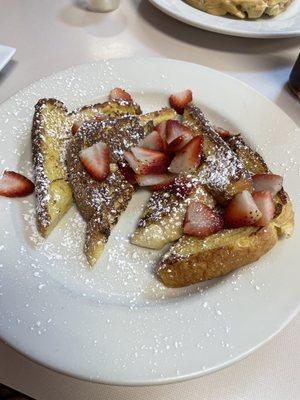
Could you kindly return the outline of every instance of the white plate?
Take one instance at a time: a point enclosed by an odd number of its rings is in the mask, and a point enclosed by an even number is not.
[[[283,328],[297,312],[300,303],[299,282],[299,224],[292,239],[280,242],[276,248],[257,263],[213,282],[182,289],[165,289],[155,278],[152,271],[154,262],[159,255],[154,251],[140,249],[128,244],[128,236],[133,230],[147,196],[147,192],[138,192],[112,233],[104,255],[93,270],[88,269],[82,255],[83,224],[74,206],[46,242],[37,236],[34,220],[33,196],[22,200],[1,198],[0,251],[1,262],[0,275],[0,336],[12,346],[36,361],[62,372],[82,378],[114,384],[156,384],[191,378],[217,370],[247,355]],[[242,131],[250,143],[257,145],[273,169],[285,176],[285,185],[293,200],[297,215],[299,211],[299,180],[300,136],[296,126],[278,107],[244,84],[218,72],[201,66],[167,59],[142,58],[116,60],[74,67],[36,82],[1,105],[0,110],[1,145],[0,152],[1,166],[27,173],[30,169],[30,129],[34,103],[41,97],[56,97],[64,101],[70,109],[103,98],[115,85],[127,87],[146,112],[166,105],[169,93],[185,88],[193,88],[195,100],[214,121],[226,127]]]
[[[1,45],[0,46],[0,71],[8,62],[13,56],[16,50],[16,49],[7,46]]]
[[[300,0],[293,0],[293,2],[286,11],[274,18],[263,18],[256,20],[242,20],[232,17],[227,17],[215,16],[201,11],[187,4],[182,0],[148,0],[154,5],[162,11],[175,18],[186,23],[209,31],[235,36],[258,38],[268,38],[291,37],[300,35]]]

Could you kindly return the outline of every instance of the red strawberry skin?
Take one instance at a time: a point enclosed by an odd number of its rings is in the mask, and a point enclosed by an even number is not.
[[[139,147],[143,147],[154,150],[163,152],[165,150],[165,146],[164,141],[160,134],[156,131],[155,130],[149,134],[143,139],[139,141],[138,145]]]
[[[126,180],[131,184],[135,186],[137,183],[134,171],[133,170],[126,161],[121,161],[117,163],[118,167],[125,179]]]
[[[159,133],[162,138],[165,138],[166,134],[166,127],[167,121],[164,121],[160,122],[160,123],[156,125],[154,129]]]
[[[175,178],[175,176],[170,174],[154,174],[152,175],[137,175],[136,178],[137,181],[140,186],[151,186],[153,190],[162,190],[170,186],[173,182]]]
[[[162,121],[162,122],[157,125],[156,125],[154,129],[158,132],[162,140],[163,144],[163,151],[167,151],[166,131],[166,127],[167,121]]]
[[[160,152],[140,147],[132,147],[131,150],[133,155],[137,161],[137,167],[135,170],[136,173],[140,175],[156,174],[160,174],[165,172],[169,164],[169,158],[167,154]]]
[[[282,188],[283,180],[282,176],[273,174],[257,174],[252,177],[253,184],[255,191],[270,191],[274,197],[281,189]]]
[[[124,151],[124,157],[134,172],[138,175],[161,174],[166,172],[169,163],[169,159],[167,155],[161,152],[154,151],[149,149],[134,147],[132,147],[133,152],[129,151]]]
[[[172,154],[177,152],[180,150],[187,144],[192,140],[193,136],[191,135],[183,135],[178,137],[174,140],[168,145],[168,152]]]
[[[168,170],[172,173],[176,173],[185,172],[192,170],[196,168],[200,165],[203,147],[203,136],[200,135],[196,136],[176,154],[171,163]]]
[[[109,149],[106,143],[102,142],[99,142],[91,146],[80,151],[79,156],[85,168],[92,178],[96,180],[101,181],[105,180],[108,176],[110,172]]]
[[[166,126],[166,140],[168,144],[168,152],[173,153],[177,152],[178,151],[186,145],[193,137],[194,136],[192,131],[187,127],[176,120],[168,120]]]
[[[179,114],[183,114],[184,110],[184,109],[193,99],[192,91],[188,89],[174,94],[172,94],[169,98],[169,103],[172,108]]]
[[[73,126],[72,124],[71,131],[72,135],[75,135],[80,127],[81,125],[82,124],[78,121],[74,121]]]
[[[192,202],[188,207],[185,218],[183,231],[184,233],[192,236],[196,236],[200,238],[204,238],[213,234],[224,228],[224,222],[221,216],[216,212],[206,205],[202,203],[198,202]]]
[[[117,100],[132,101],[132,98],[130,94],[123,89],[121,88],[117,87],[113,89],[112,89],[109,96],[110,100]]]
[[[184,134],[186,129],[189,131],[190,130],[178,121],[176,120],[168,120],[166,123],[166,139],[168,144],[169,144],[178,137]]]
[[[233,136],[232,135],[230,132],[231,131],[226,130],[221,127],[214,126],[214,130],[218,133],[221,138],[226,140],[227,139]]]
[[[29,179],[22,175],[13,171],[5,170],[0,180],[0,195],[2,196],[14,198],[15,197],[21,197],[26,196],[34,192],[34,185]]]
[[[256,222],[256,226],[260,226],[262,227],[267,225],[273,218],[275,214],[275,207],[272,194],[268,191],[258,191],[260,192],[256,192],[252,193],[252,196],[258,208],[262,214],[262,217]]]
[[[226,226],[230,228],[236,228],[255,225],[262,215],[257,206],[250,192],[246,190],[235,195],[228,204],[226,208],[224,217]]]

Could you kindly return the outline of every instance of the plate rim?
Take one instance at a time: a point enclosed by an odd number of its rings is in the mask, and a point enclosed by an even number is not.
[[[126,381],[104,379],[91,379],[91,381],[106,384],[128,386],[133,386],[156,385],[178,382],[196,378],[216,371],[227,367],[245,358],[269,341],[290,323],[293,318],[297,315],[300,310],[300,302],[297,308],[284,319],[276,331],[275,329],[272,334],[252,348],[239,356],[204,371],[198,371],[194,373],[167,378],[157,379],[150,379],[126,382]],[[249,90],[258,95],[274,107],[274,106],[297,127],[298,126],[295,121],[286,114],[279,106],[263,95],[259,91],[240,80],[220,71],[194,63],[174,59],[170,59],[158,57],[133,57],[129,58],[125,57],[123,58],[110,59],[111,62],[119,62],[125,60],[139,60],[144,61],[156,59],[162,62],[176,62],[174,63],[193,65],[217,74],[221,75],[227,79],[235,81]],[[2,102],[1,106],[10,101],[16,96],[24,91],[28,90],[31,86],[60,74],[75,70],[81,67],[97,64],[103,64],[106,60],[101,60],[97,62],[86,63],[75,65],[63,70],[54,72],[33,82],[17,92],[9,98]],[[4,342],[14,349],[28,358],[49,369],[54,369],[53,364],[42,361],[35,357],[30,355],[14,345],[12,341],[1,336],[1,328],[0,331],[0,336]],[[55,367],[55,370],[65,375],[85,380],[88,379],[86,375],[78,373],[79,374],[69,373],[66,370]]]

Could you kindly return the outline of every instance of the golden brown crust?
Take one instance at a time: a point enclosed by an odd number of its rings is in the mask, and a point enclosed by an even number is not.
[[[69,186],[67,182],[66,170],[61,155],[64,151],[66,140],[65,125],[67,114],[67,110],[63,103],[55,99],[42,99],[36,104],[32,127],[32,154],[35,179],[36,205],[36,217],[38,230],[43,237],[47,237],[56,224],[69,208],[72,200],[72,194]]]
[[[69,144],[67,152],[67,163],[70,182],[72,186],[76,203],[82,215],[87,222],[86,239],[84,251],[90,264],[94,265],[103,250],[112,228],[117,222],[120,215],[126,208],[135,190],[134,186],[126,180],[118,167],[118,163],[122,157],[123,151],[137,144],[139,140],[152,131],[153,126],[164,120],[172,118],[175,114],[173,110],[167,108],[156,112],[142,115],[134,115],[119,116],[113,119],[109,118],[102,121],[95,120],[84,123]],[[110,161],[114,167],[109,176],[104,182],[98,182],[92,179],[83,166],[79,158],[79,153],[82,148],[90,146],[99,141],[104,141],[110,147]]]
[[[171,192],[167,189],[162,191],[154,191],[151,196],[139,221],[138,226],[131,238],[131,243],[139,246],[156,249],[160,249],[166,244],[178,239],[182,234],[182,224],[186,209],[190,201],[195,200],[199,200],[199,193],[201,201],[203,201],[203,196],[207,198],[211,194],[219,202],[223,203],[239,192],[245,189],[252,190],[252,184],[250,179],[250,175],[231,149],[215,131],[200,109],[194,106],[187,106],[184,113],[183,123],[189,127],[196,134],[202,134],[204,138],[204,161],[198,169],[188,174],[188,179],[192,180],[195,187],[188,196],[181,196],[181,190]],[[177,177],[176,182],[186,181],[186,175]],[[183,185],[179,183],[179,188]],[[211,200],[209,205],[212,205]]]
[[[263,159],[260,154],[253,150],[244,140],[240,135],[236,135],[231,137],[226,140],[227,143],[230,147],[243,162],[247,170],[252,174],[266,173],[269,172],[268,166]]]
[[[236,194],[245,189],[252,190],[252,185],[249,172],[231,148],[220,136],[215,130],[213,126],[200,109],[196,106],[190,105],[184,109],[184,123],[196,132],[201,133],[204,138],[204,162],[201,166],[198,173],[201,177],[201,182],[208,192],[212,194],[219,203],[225,203],[229,200]]]
[[[142,111],[139,105],[131,101],[124,101],[112,100],[114,101],[109,101],[102,103],[96,103],[91,105],[87,105],[75,110],[69,114],[70,117],[75,116],[75,118],[83,116],[85,120],[88,118],[90,119],[101,114],[106,114],[112,117],[116,117],[125,114],[136,115],[140,115]]]
[[[85,248],[85,253],[91,265],[95,263],[102,251],[112,228],[117,222],[120,215],[126,208],[135,190],[134,186],[126,180],[117,166],[123,152],[133,146],[152,129],[152,124],[142,127],[138,117],[130,116],[126,116],[115,119],[110,119],[99,122],[95,121],[91,121],[84,124],[70,142],[67,152],[67,162],[69,178],[77,205],[82,215],[87,222],[87,230]],[[80,150],[84,148],[92,145],[100,141],[102,141],[108,144],[110,151],[110,162],[115,166],[106,180],[102,182],[96,181],[91,177],[85,169],[79,157]]]
[[[157,274],[166,286],[175,287],[184,286],[218,277],[257,260],[275,245],[279,236],[288,237],[292,234],[294,225],[294,215],[292,205],[286,192],[282,188],[274,199],[276,208],[275,217],[271,223],[264,228],[251,227],[227,230],[223,230],[205,239],[201,239],[184,235],[169,250],[164,256],[157,270]],[[238,134],[231,138],[227,142],[247,168],[252,175],[259,173],[268,173],[269,169],[263,158],[248,145]]]
[[[177,115],[175,111],[173,109],[169,108],[165,107],[167,108],[161,108],[163,109],[157,111],[151,112],[141,115],[140,116],[140,121],[142,125],[146,125],[147,123],[152,122],[154,126],[164,121],[166,121],[170,119],[175,119]]]
[[[83,124],[77,133],[70,142],[67,151],[66,159],[69,179],[77,206],[85,220],[88,222],[85,250],[89,260],[97,259],[96,254],[100,255],[99,247],[104,247],[102,239],[100,244],[98,237],[99,235],[107,241],[111,229],[127,206],[136,188],[125,179],[118,167],[113,170],[105,181],[101,182],[94,180],[86,170],[80,160],[79,153],[81,149],[91,146],[100,141],[107,143],[110,151],[110,162],[116,166],[123,151],[135,145],[144,136],[146,132],[139,122],[138,118],[133,116],[125,116],[115,119],[109,119],[102,121],[90,121]],[[95,245],[99,242],[99,246]]]
[[[87,223],[86,230],[86,234],[84,248],[84,254],[86,255],[88,263],[91,267],[95,264],[102,253],[109,237],[110,233],[110,227],[109,223],[103,223],[103,221],[98,218],[91,218]]]
[[[140,114],[141,110],[139,106],[133,102],[119,101],[112,101],[85,106],[79,109],[69,113],[63,103],[55,99],[42,99],[36,104],[32,127],[32,143],[33,163],[35,174],[36,194],[37,226],[39,231],[42,236],[47,237],[52,230],[67,211],[71,205],[72,201],[72,193],[71,188],[68,182],[65,164],[65,149],[71,137],[71,127],[74,121],[82,122],[100,116],[106,117],[111,116],[116,116],[124,114]]]
[[[184,218],[188,204],[193,201],[200,201],[210,207],[215,207],[215,199],[202,187],[199,185],[187,199],[181,198],[176,200],[174,193],[164,197],[162,201],[162,207],[164,207],[164,215],[159,215],[160,218],[155,219],[150,207],[149,208],[149,203],[139,223],[139,225],[131,237],[131,243],[142,247],[154,249],[161,249],[167,244],[180,238],[183,233],[183,229],[182,229]],[[169,207],[170,212],[166,212],[167,207]]]
[[[275,227],[276,227],[277,231],[279,237],[288,238],[293,234],[294,226],[294,213],[292,204],[290,200],[288,198],[287,202],[283,203],[282,202],[281,212],[274,218],[273,222]],[[286,192],[285,195],[287,196]]]
[[[184,236],[176,243],[168,254],[163,259],[157,270],[157,274],[165,285],[169,287],[180,287],[222,276],[240,267],[256,261],[273,247],[277,242],[277,231],[272,223],[266,227],[259,229],[257,228],[243,229],[238,238],[234,237],[229,243],[206,249],[204,241],[196,238],[191,238],[196,242],[198,241],[199,250],[192,247],[189,249],[190,253],[186,257],[179,253],[184,241],[187,248],[189,237]],[[209,240],[214,240],[214,236],[220,236],[220,233],[211,236]],[[223,231],[222,234],[226,235],[228,231]]]

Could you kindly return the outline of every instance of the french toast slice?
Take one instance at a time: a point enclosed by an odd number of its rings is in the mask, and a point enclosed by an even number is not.
[[[67,176],[62,155],[65,147],[65,128],[68,112],[63,103],[55,99],[40,99],[36,105],[33,119],[32,132],[32,150],[33,164],[35,179],[36,205],[36,211],[37,227],[39,232],[43,237],[47,237],[53,228],[67,211],[71,205],[72,199],[72,192],[67,180]]]
[[[129,150],[131,146],[134,146],[149,133],[153,131],[153,126],[164,120],[174,118],[175,112],[170,109],[164,109],[159,112],[151,113],[139,116],[125,116],[113,119],[108,119],[101,121],[97,120],[86,122],[80,127],[77,133],[70,141],[67,151],[67,164],[69,181],[71,185],[76,203],[87,224],[84,252],[90,265],[94,265],[101,254],[108,239],[112,228],[117,222],[120,215],[126,208],[136,188],[133,184],[128,181],[119,167],[119,163],[125,150]],[[78,153],[83,149],[91,146],[98,142],[104,142],[108,145],[110,153],[110,173],[105,181],[97,181],[93,179],[83,166]]]
[[[173,244],[163,257],[157,269],[157,274],[164,284],[169,287],[180,287],[222,276],[240,267],[256,261],[273,247],[281,236],[288,237],[293,233],[294,216],[291,202],[286,192],[282,189],[274,198],[275,206],[275,218],[266,226],[261,228],[253,226],[234,229],[225,229],[203,239],[187,235],[183,235],[177,242]],[[259,173],[267,173],[269,170],[263,158],[246,144],[240,135],[230,137],[226,143],[233,149],[252,175]]]
[[[198,169],[192,172],[179,175],[175,181],[176,190],[172,192],[168,189],[153,192],[147,204],[136,229],[131,238],[131,243],[143,247],[154,249],[161,249],[165,245],[180,238],[183,232],[182,227],[186,210],[191,201],[198,200],[212,207],[216,200],[223,204],[237,193],[247,189],[252,189],[252,185],[249,172],[245,168],[243,164],[229,146],[215,131],[213,127],[198,107],[192,105],[185,108],[183,119],[183,123],[190,128],[195,135],[200,134],[204,136],[203,162]],[[187,189],[190,193],[186,194],[186,186],[191,186]]]
[[[65,151],[66,145],[71,135],[71,128],[74,121],[80,122],[100,116],[104,115],[115,116],[123,114],[141,114],[140,106],[132,102],[118,101],[113,101],[86,106],[72,112],[68,113],[67,109],[63,103],[55,99],[40,99],[35,107],[35,112],[33,117],[32,134],[32,152],[34,173],[35,177],[36,199],[36,211],[37,227],[39,232],[43,237],[47,237],[72,204],[72,191],[68,182],[65,164]]]

